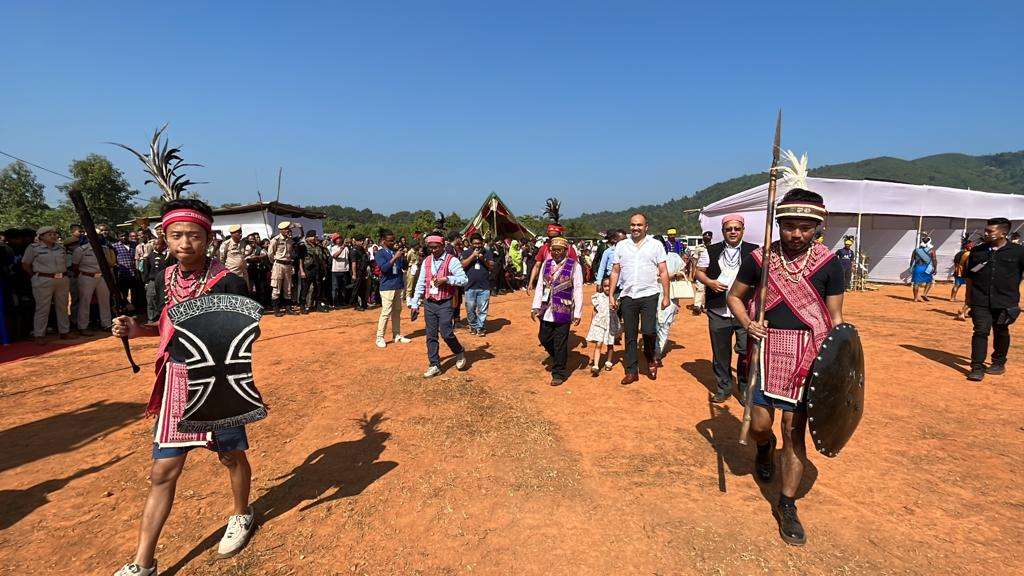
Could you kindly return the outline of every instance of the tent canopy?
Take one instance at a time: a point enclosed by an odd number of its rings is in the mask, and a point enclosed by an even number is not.
[[[528,240],[537,236],[525,226],[519,222],[496,193],[492,192],[486,199],[477,213],[462,231],[464,237],[483,230],[485,226],[492,231],[492,235],[496,231],[498,238],[511,238]]]
[[[952,274],[952,257],[959,251],[961,236],[979,233],[983,229],[985,220],[1001,216],[1012,220],[1014,230],[1024,221],[1024,196],[993,193],[935,186],[914,185],[882,181],[808,178],[807,187],[823,196],[829,215],[825,230],[826,245],[833,249],[841,248],[843,236],[852,235],[858,239],[857,248],[868,257],[868,280],[883,282],[899,282],[909,265],[911,254],[917,244],[919,230],[930,233],[937,250],[938,263],[936,279],[945,280]],[[727,214],[738,213],[745,217],[745,240],[759,244],[763,241],[768,186],[766,182],[713,203],[700,210],[701,229],[713,232],[716,241],[721,240],[721,218]]]

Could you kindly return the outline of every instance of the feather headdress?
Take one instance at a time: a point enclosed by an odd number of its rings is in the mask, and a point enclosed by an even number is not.
[[[556,198],[550,198],[546,200],[544,214],[555,224],[560,224],[560,201]]]
[[[787,150],[782,153],[786,163],[777,169],[783,173],[782,178],[783,184],[790,188],[807,188],[808,164],[808,158],[805,152],[799,159],[792,150]]]
[[[436,229],[442,231],[446,230],[446,217],[443,212],[439,211],[438,214],[438,218],[436,221]]]
[[[178,173],[180,169],[191,166],[198,167],[203,165],[197,164],[185,163],[180,155],[181,147],[170,147],[166,139],[161,143],[160,138],[169,124],[165,124],[160,128],[156,130],[151,140],[149,154],[145,155],[126,145],[114,142],[109,143],[125,149],[132,153],[143,163],[144,169],[153,179],[146,180],[144,184],[155,183],[160,187],[164,202],[179,199],[187,188],[194,184],[202,184],[206,182],[194,182],[188,179],[184,173]]]

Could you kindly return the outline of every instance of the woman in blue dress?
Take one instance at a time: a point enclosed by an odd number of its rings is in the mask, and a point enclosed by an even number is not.
[[[929,301],[928,296],[933,285],[937,259],[935,249],[928,235],[924,234],[921,238],[919,246],[912,252],[911,263],[914,302]]]

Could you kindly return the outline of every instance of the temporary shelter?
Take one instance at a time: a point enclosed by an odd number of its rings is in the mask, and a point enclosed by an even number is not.
[[[290,221],[296,231],[300,228],[304,232],[314,230],[318,235],[323,233],[323,222],[326,217],[324,213],[274,201],[214,209],[214,230],[222,232],[226,236],[231,225],[240,225],[245,236],[255,232],[259,233],[261,238],[269,238],[277,233],[277,224],[282,221]],[[153,228],[160,223],[160,217],[154,216],[146,219],[149,227]],[[136,221],[129,221],[123,225],[130,225]]]
[[[522,240],[528,240],[537,236],[524,225],[520,223],[496,193],[492,192],[486,199],[479,210],[462,231],[463,236],[490,229],[492,236],[496,230],[498,238],[514,238]]]
[[[822,195],[829,213],[825,231],[825,243],[833,250],[841,248],[844,236],[853,235],[860,253],[867,256],[868,279],[877,282],[899,282],[909,266],[911,253],[917,245],[920,231],[929,233],[936,248],[938,260],[936,279],[946,279],[952,276],[952,260],[964,235],[976,235],[984,229],[986,219],[1003,216],[1013,222],[1012,229],[1019,229],[1024,221],[1024,196],[984,192],[946,187],[905,184],[885,181],[807,178],[807,188]],[[721,240],[721,217],[733,213],[743,214],[746,223],[745,240],[758,243],[763,240],[768,186],[766,182],[713,203],[700,210],[701,229],[713,232],[717,241]]]

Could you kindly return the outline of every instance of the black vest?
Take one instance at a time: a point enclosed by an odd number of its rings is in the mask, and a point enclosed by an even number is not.
[[[718,279],[721,273],[719,260],[725,248],[725,241],[710,245],[708,249],[709,264],[705,272],[706,276],[710,279]],[[707,289],[705,299],[705,307],[709,309],[725,307],[727,291],[717,292]],[[758,245],[742,241],[740,247],[740,259],[741,261],[758,248]]]

